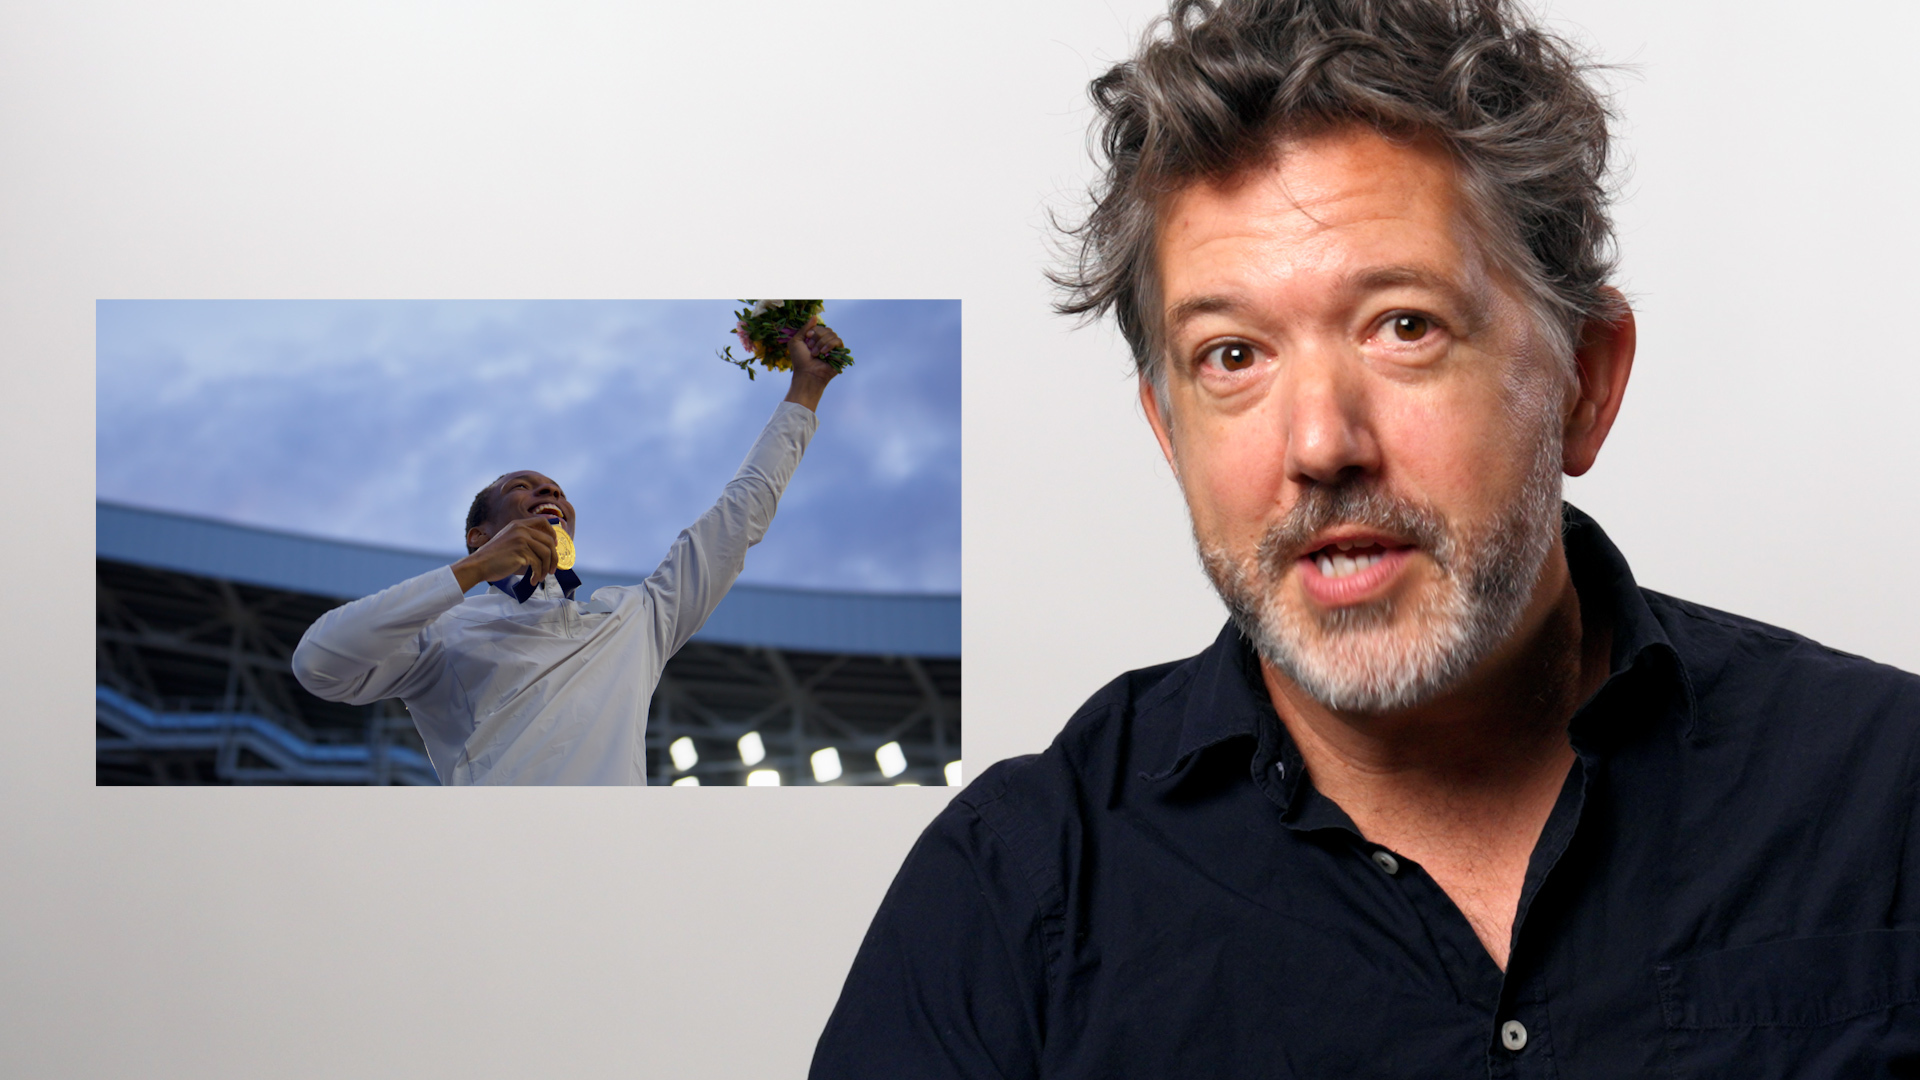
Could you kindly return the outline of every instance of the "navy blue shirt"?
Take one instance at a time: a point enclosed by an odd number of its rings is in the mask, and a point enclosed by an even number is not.
[[[1530,859],[1503,974],[1454,904],[1417,862],[1368,842],[1338,805],[1317,792],[1269,700],[1249,645],[1231,625],[1198,657],[1125,675],[1091,698],[1045,753],[1000,763],[955,798],[918,841],[880,908],[815,1052],[814,1077],[1562,1077],[1920,1077],[1920,680],[1772,627],[1637,588],[1622,557],[1591,520],[1568,508],[1567,556],[1583,605],[1603,605],[1613,628],[1610,677],[1569,723],[1576,760]]]

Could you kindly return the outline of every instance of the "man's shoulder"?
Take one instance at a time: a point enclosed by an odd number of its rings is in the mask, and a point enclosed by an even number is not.
[[[1045,751],[1003,760],[990,767],[954,799],[943,816],[981,821],[1002,840],[1021,847],[1071,826],[1087,807],[1109,806],[1147,766],[1171,761],[1179,734],[1178,718],[1168,706],[1178,703],[1205,653],[1189,658],[1126,672],[1096,692],[1075,712]]]
[[[1920,675],[1828,646],[1799,633],[1753,619],[1642,588],[1650,610],[1668,634],[1699,703],[1725,721],[1776,714],[1794,714],[1812,710],[1827,717],[1897,718],[1920,725]]]

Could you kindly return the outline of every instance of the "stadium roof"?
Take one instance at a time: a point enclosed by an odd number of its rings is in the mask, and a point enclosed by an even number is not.
[[[355,599],[450,562],[453,556],[350,543],[99,501],[96,505],[97,558],[328,597]],[[894,594],[807,590],[736,584],[694,640],[714,643],[855,654],[955,657],[960,656],[960,601],[958,595]],[[604,585],[638,583],[646,574],[579,569],[586,593]]]

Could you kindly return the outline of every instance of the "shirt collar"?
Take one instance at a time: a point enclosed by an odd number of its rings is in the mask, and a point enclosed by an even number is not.
[[[564,598],[572,599],[582,580],[570,569],[559,569],[537,583],[530,583],[525,575],[512,575],[489,583],[489,597],[495,593],[522,603],[536,594],[545,597],[557,589]]]
[[[1596,703],[1637,683],[1655,694],[1667,689],[1676,693],[1682,709],[1682,733],[1691,735],[1696,717],[1696,699],[1691,680],[1679,652],[1663,624],[1658,620],[1632,575],[1624,557],[1593,519],[1572,505],[1565,504],[1563,535],[1570,573],[1584,605],[1599,605],[1610,614],[1612,639],[1608,678],[1592,699],[1576,713],[1571,726],[1576,745],[1598,734]]]
[[[1177,669],[1140,700],[1137,716],[1142,723],[1179,723],[1179,735],[1170,758],[1146,762],[1152,769],[1139,775],[1150,782],[1164,781],[1181,772],[1201,751],[1237,739],[1248,739],[1245,750],[1273,763],[1283,791],[1291,796],[1305,773],[1303,762],[1272,707],[1253,647],[1230,620],[1210,647]],[[1565,503],[1563,535],[1570,573],[1584,604],[1600,604],[1611,613],[1612,638],[1609,676],[1594,698],[1577,711],[1570,728],[1577,745],[1604,736],[1594,704],[1648,678],[1657,684],[1670,679],[1684,707],[1684,730],[1691,733],[1695,707],[1693,688],[1676,649],[1636,584],[1623,556],[1592,517]]]
[[[1138,714],[1142,722],[1178,722],[1179,736],[1172,756],[1153,772],[1141,774],[1144,780],[1160,781],[1182,770],[1197,753],[1233,738],[1257,738],[1263,725],[1263,714],[1273,713],[1251,644],[1230,620],[1209,648],[1178,668],[1142,699]]]

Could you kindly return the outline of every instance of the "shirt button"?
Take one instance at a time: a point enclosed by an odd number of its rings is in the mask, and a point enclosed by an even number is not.
[[[1524,1048],[1528,1039],[1528,1034],[1524,1026],[1518,1020],[1510,1020],[1501,1026],[1500,1033],[1503,1045],[1510,1051],[1517,1052]]]
[[[1396,875],[1400,867],[1396,857],[1384,850],[1377,850],[1371,855],[1371,859],[1388,875]]]

